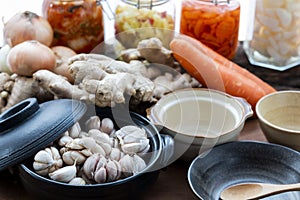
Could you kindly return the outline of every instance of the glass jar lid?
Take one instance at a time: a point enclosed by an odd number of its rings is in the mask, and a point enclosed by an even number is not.
[[[230,0],[202,0],[202,1],[215,4],[215,5],[222,4],[228,4],[232,1]]]
[[[121,0],[124,2],[130,5],[136,6],[138,8],[148,8],[152,9],[150,8],[161,5],[169,1],[170,0]]]

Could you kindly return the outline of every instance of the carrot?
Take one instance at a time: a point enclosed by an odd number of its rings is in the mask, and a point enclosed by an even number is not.
[[[208,55],[186,40],[178,38],[174,38],[170,43],[170,47],[173,52],[174,56],[178,61],[186,70],[190,74],[203,84],[209,88],[218,90],[223,91],[231,95],[235,96],[242,97],[248,101],[251,105],[253,110],[255,110],[255,106],[258,100],[262,97],[268,93],[261,85],[253,80],[248,78],[235,69],[231,69],[218,62],[214,60]]]
[[[229,60],[215,51],[205,45],[199,41],[191,37],[186,36],[182,35],[178,35],[177,38],[180,39],[184,40],[190,44],[191,45],[197,48],[198,50],[207,55],[213,60],[218,63],[231,70],[234,70],[255,82],[259,84],[266,92],[266,93],[270,93],[276,91],[273,87],[255,75],[244,68],[241,67],[235,63]]]

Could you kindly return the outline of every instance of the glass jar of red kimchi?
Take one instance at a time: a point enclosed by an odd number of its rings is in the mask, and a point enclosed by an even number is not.
[[[102,12],[102,8],[98,0],[44,0],[42,10],[43,16],[48,20],[52,27],[54,31],[54,40],[52,45],[61,45],[69,47],[78,53],[88,53],[96,46],[104,40],[103,19]]]
[[[182,0],[182,9],[180,25],[180,32],[187,35],[197,39],[220,54],[229,59],[233,58],[237,50],[238,46],[238,34],[239,30],[240,10],[240,5],[238,0]]]

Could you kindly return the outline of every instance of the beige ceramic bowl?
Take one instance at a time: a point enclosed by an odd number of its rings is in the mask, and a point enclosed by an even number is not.
[[[287,91],[280,91],[269,94],[259,100],[256,106],[256,110],[257,116],[259,120],[260,126],[264,134],[269,142],[275,143],[287,146],[295,149],[300,151],[300,91],[289,90]]]
[[[193,159],[200,153],[218,144],[237,140],[237,138],[244,125],[245,120],[253,114],[251,107],[244,99],[231,96],[222,92],[201,88],[194,89],[190,88],[176,91],[164,96],[152,107],[148,111],[148,117],[163,133],[171,135],[174,138],[175,144],[174,160],[180,158],[187,161],[191,161]]]

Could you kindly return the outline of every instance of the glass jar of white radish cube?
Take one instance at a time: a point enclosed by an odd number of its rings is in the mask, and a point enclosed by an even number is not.
[[[256,9],[255,13],[253,37],[251,41],[245,41],[243,46],[246,53],[251,64],[276,70],[281,71],[294,67],[300,64],[300,0],[256,0]]]

